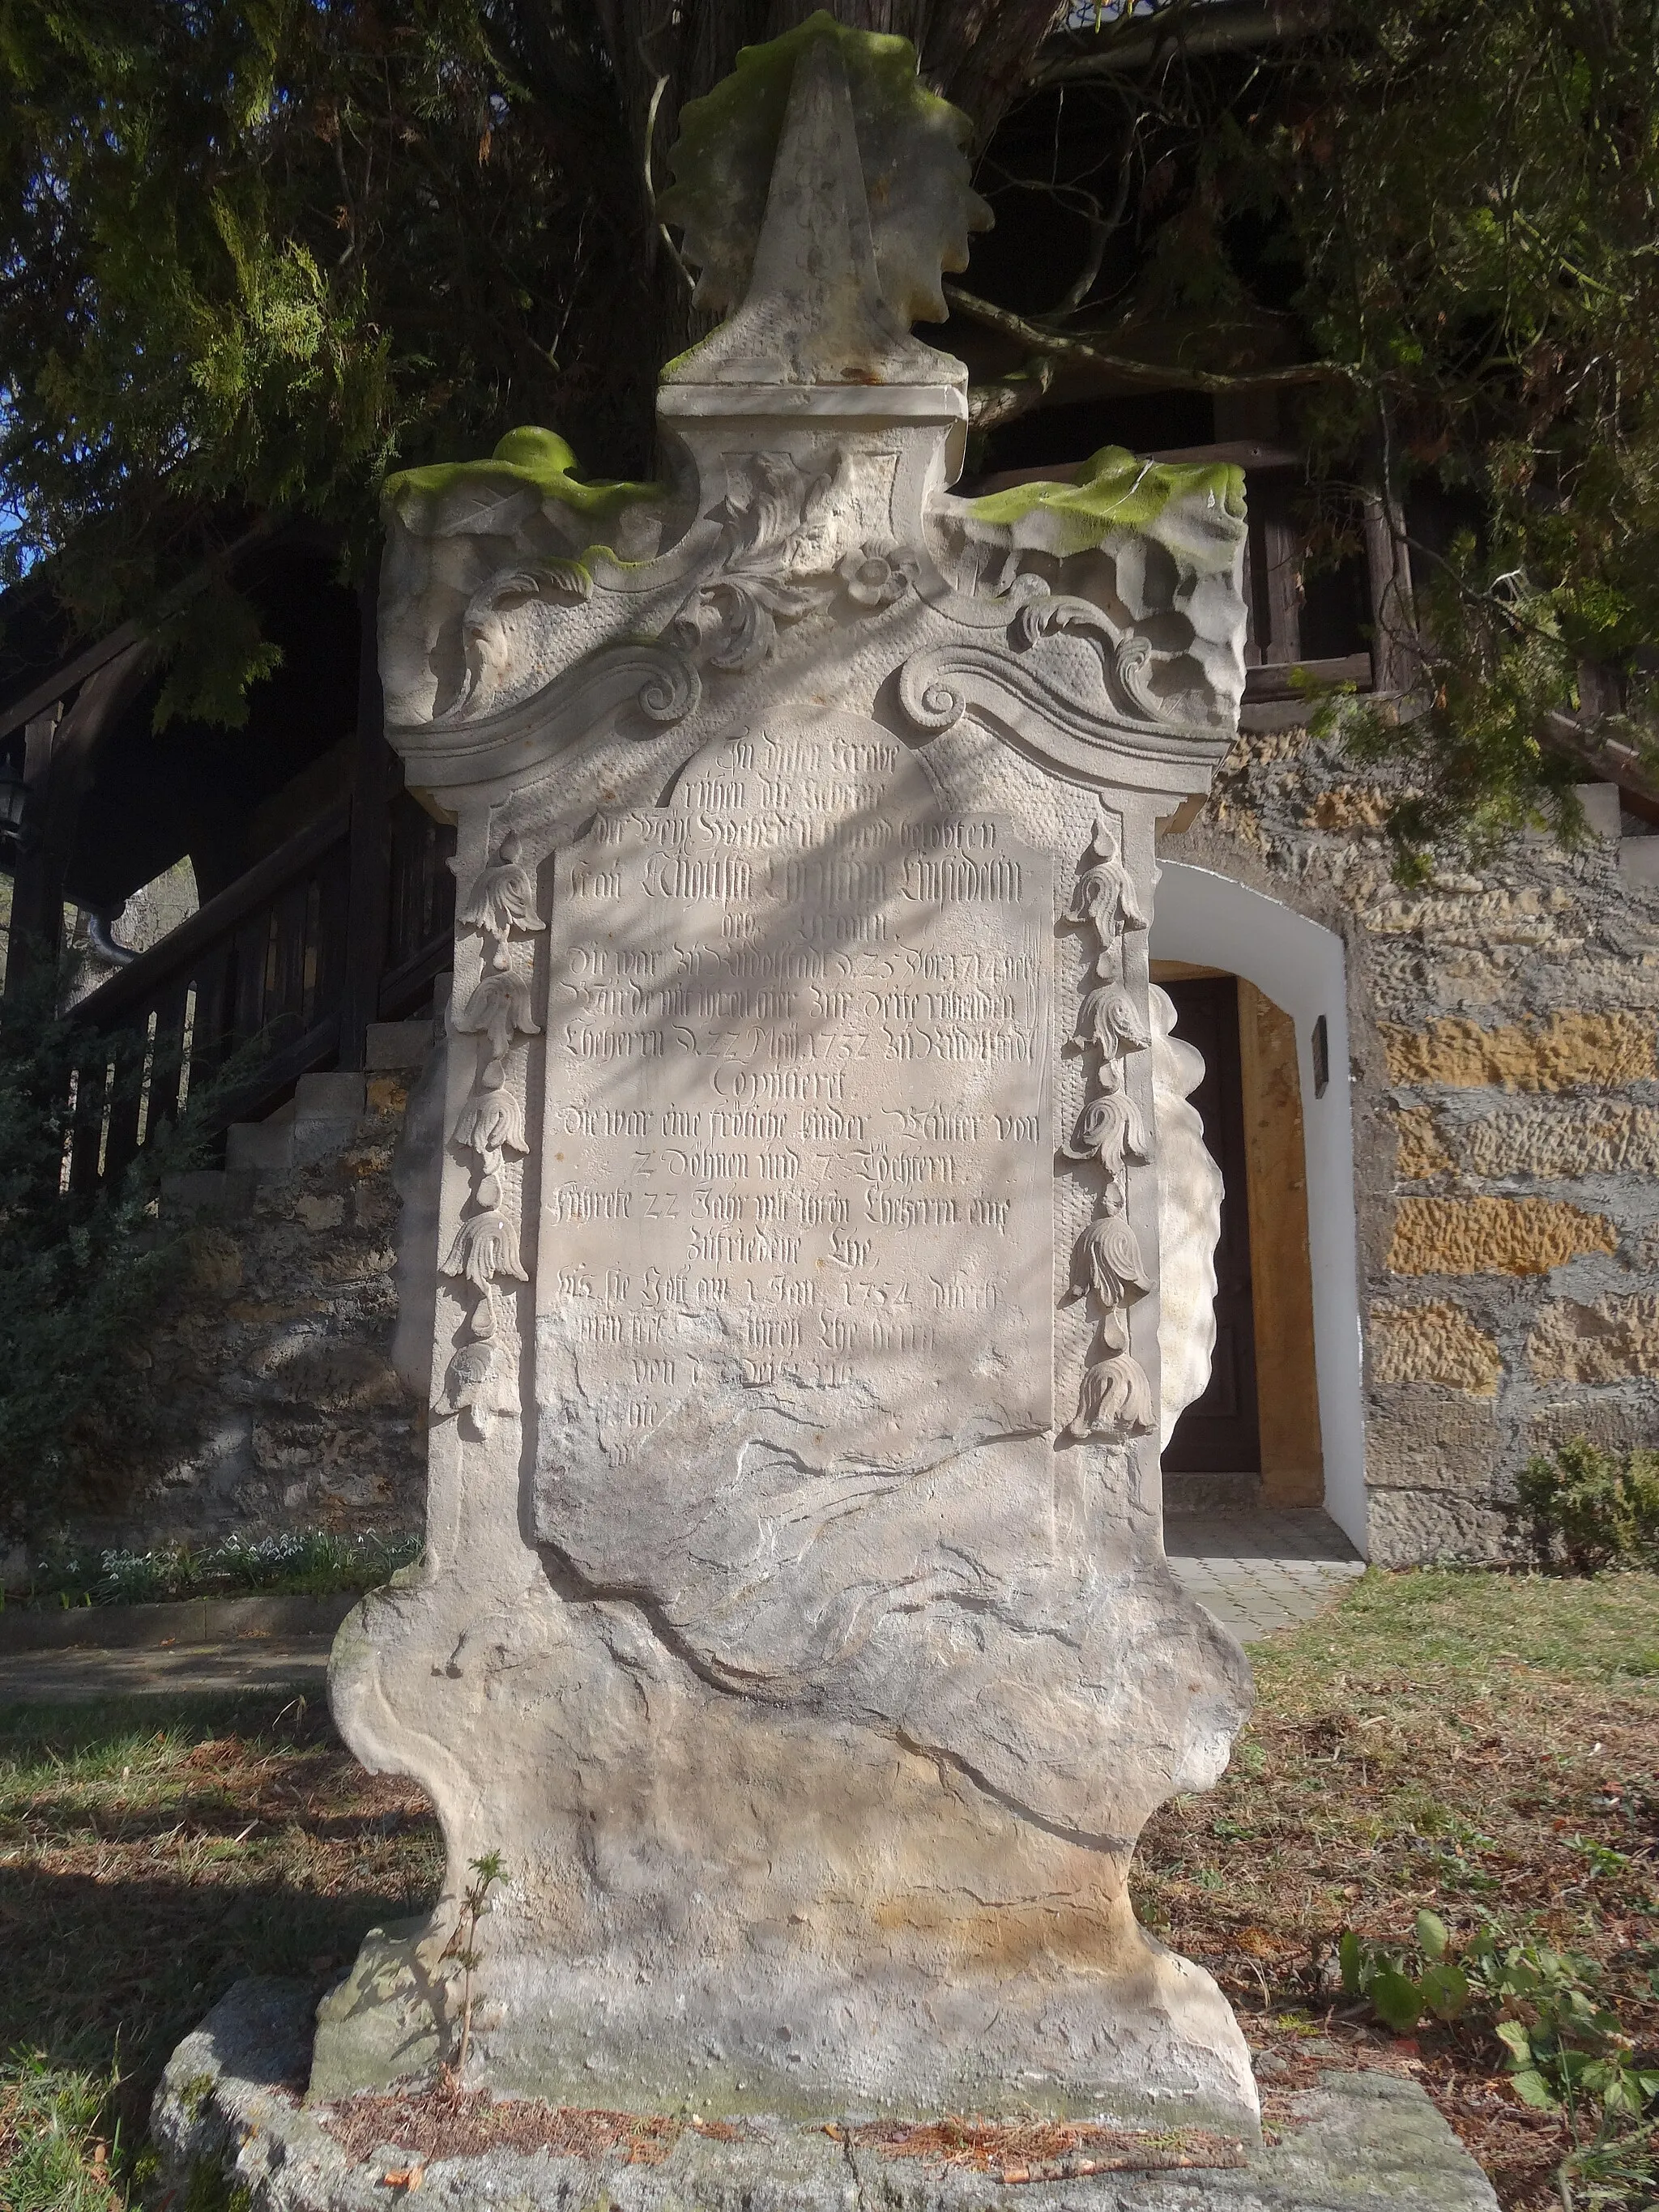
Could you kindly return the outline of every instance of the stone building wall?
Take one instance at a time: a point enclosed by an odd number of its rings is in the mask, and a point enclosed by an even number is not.
[[[1643,823],[1620,820],[1612,787],[1586,793],[1594,834],[1578,852],[1528,836],[1480,871],[1449,873],[1409,894],[1391,881],[1381,790],[1354,781],[1330,749],[1295,728],[1242,737],[1202,817],[1163,846],[1167,857],[1214,870],[1284,902],[1340,935],[1346,945],[1364,1352],[1370,1552],[1383,1565],[1445,1556],[1495,1558],[1516,1549],[1518,1532],[1505,1507],[1527,1456],[1581,1431],[1604,1446],[1659,1443],[1659,902]]]
[[[431,1023],[383,1025],[371,1057],[403,1062],[361,1075],[303,1078],[295,1103],[266,1122],[232,1130],[226,1171],[179,1178],[162,1203],[191,1214],[188,1277],[169,1310],[131,1352],[150,1378],[165,1425],[160,1442],[106,1471],[100,1510],[74,1514],[61,1533],[77,1548],[153,1547],[325,1528],[344,1533],[418,1534],[424,1525],[427,1335],[418,1363],[401,1358],[397,1252],[402,1223],[423,1217],[419,1188],[435,1153],[411,1141],[434,1028]]]

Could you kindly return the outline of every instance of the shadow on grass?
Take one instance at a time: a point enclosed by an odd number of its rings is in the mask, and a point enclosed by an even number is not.
[[[224,1856],[228,1843],[256,1818],[254,1802],[291,1757],[301,1798],[313,1788],[325,1802],[351,1786],[343,1747],[325,1708],[280,1693],[131,1698],[100,1706],[13,1707],[0,1714],[0,1771],[5,1854],[0,1878],[0,2062],[36,2053],[47,2066],[120,2077],[117,2100],[128,2140],[142,2138],[156,2079],[173,2048],[239,1978],[268,1974],[299,1980],[318,1996],[346,1970],[368,1927],[419,1911],[435,1896],[432,1824],[417,1814],[354,1814],[349,1803],[294,1804],[257,1827],[238,1859]],[[221,1742],[232,1759],[262,1763],[260,1775],[179,1771],[191,1748]],[[128,1764],[148,1795],[166,1798],[122,1809],[112,1802]]]

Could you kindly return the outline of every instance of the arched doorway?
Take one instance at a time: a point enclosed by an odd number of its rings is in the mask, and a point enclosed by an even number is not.
[[[1319,1504],[1363,1553],[1365,1543],[1364,1433],[1345,966],[1340,939],[1276,902],[1206,869],[1164,862],[1158,883],[1151,946],[1156,970],[1182,1013],[1177,1030],[1215,1059],[1206,1124],[1231,1189],[1219,1261],[1219,1358],[1212,1389],[1171,1443],[1172,1483],[1200,1470],[1188,1462],[1207,1453],[1248,1460],[1255,1424],[1255,1472],[1267,1502]]]

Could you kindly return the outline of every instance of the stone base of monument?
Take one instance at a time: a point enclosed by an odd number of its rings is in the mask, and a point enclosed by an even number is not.
[[[1334,2073],[1293,2099],[1260,2145],[1197,2131],[1133,2134],[1077,2125],[973,2130],[766,2118],[704,2123],[690,2112],[641,2116],[563,2109],[406,2085],[402,2093],[318,2101],[302,2096],[311,2062],[313,2015],[305,1988],[270,1979],[239,1983],[173,2054],[158,2093],[152,2121],[162,2203],[245,2203],[252,2212],[366,2212],[421,2191],[423,2203],[530,2212],[1497,2212],[1494,2191],[1421,2089],[1389,2075]]]

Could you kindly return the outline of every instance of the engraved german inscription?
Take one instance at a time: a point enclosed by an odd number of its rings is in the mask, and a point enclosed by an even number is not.
[[[666,807],[607,815],[556,862],[547,1035],[546,1164],[538,1289],[541,1335],[574,1377],[604,1458],[625,1466],[695,1415],[698,1393],[732,1385],[796,1416],[817,1399],[836,1450],[903,1451],[908,1439],[1048,1427],[1052,1422],[1048,1034],[1053,862],[1015,837],[1006,818],[950,814],[913,754],[878,726],[836,716],[831,725],[755,732],[692,764]]]

